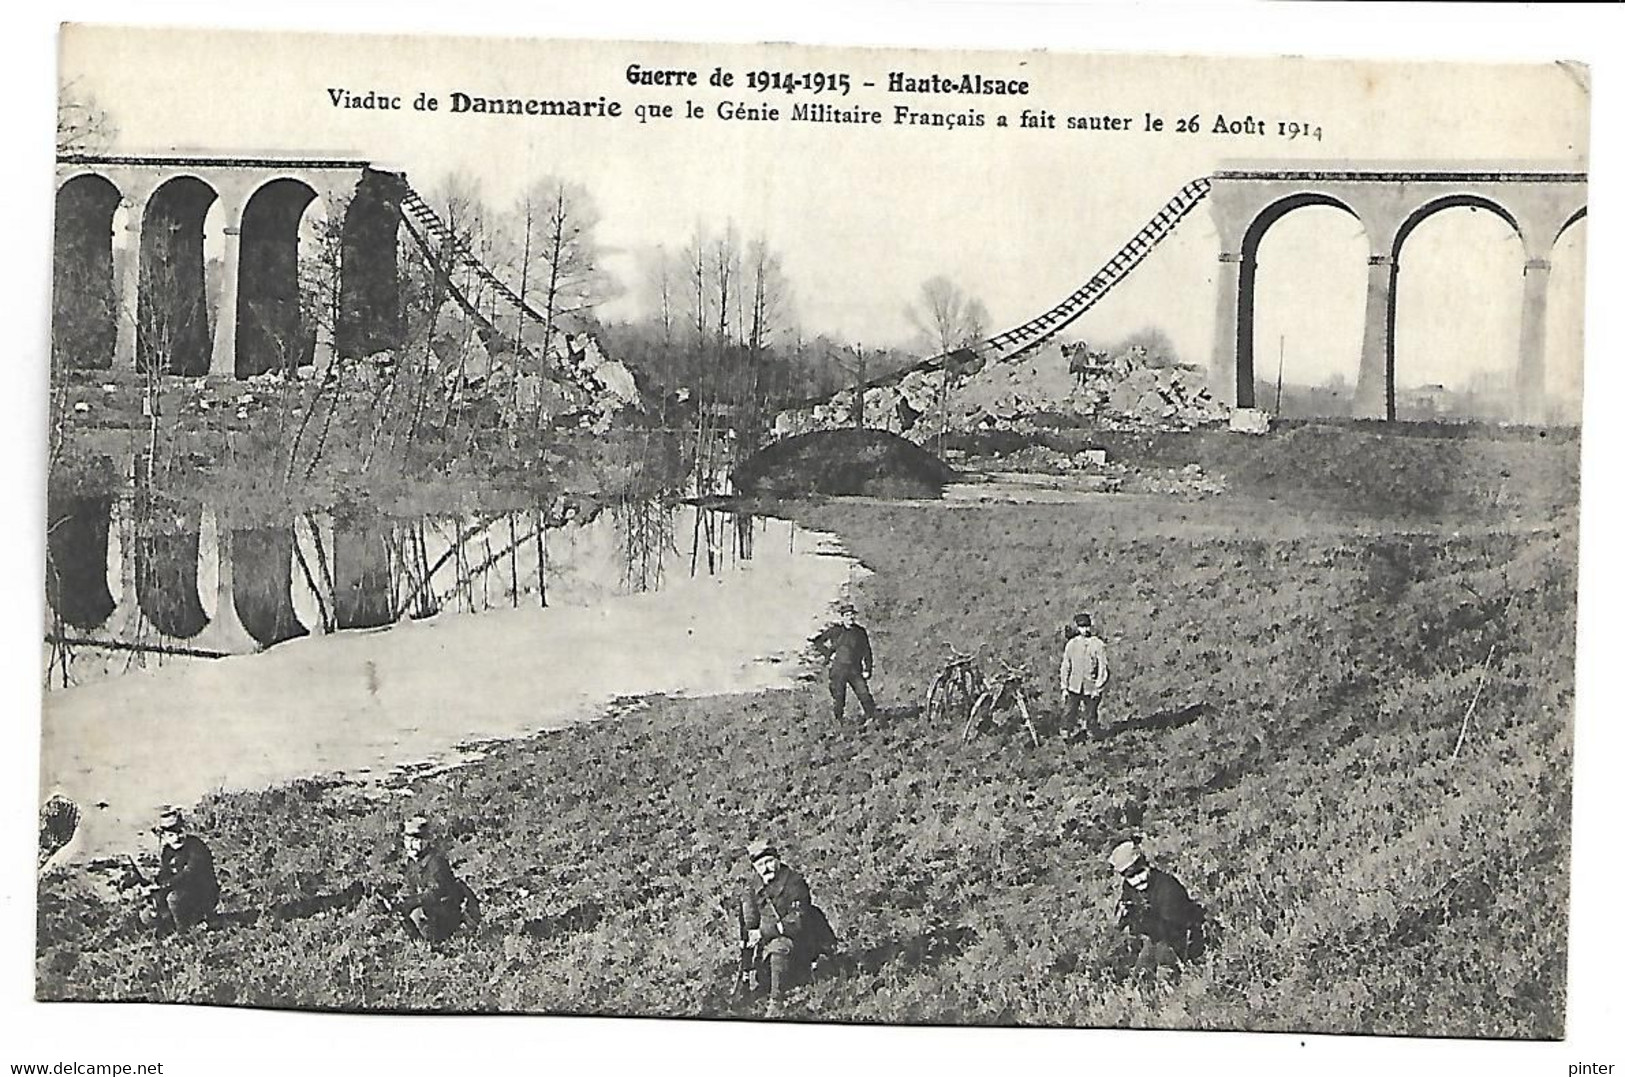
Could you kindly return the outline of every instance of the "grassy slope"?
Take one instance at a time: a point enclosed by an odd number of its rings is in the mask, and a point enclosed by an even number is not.
[[[1118,498],[1087,506],[927,506],[845,502],[803,509],[807,524],[836,530],[874,571],[861,599],[879,653],[882,729],[835,729],[821,685],[754,697],[657,701],[613,720],[498,748],[481,764],[414,782],[414,809],[446,821],[464,871],[487,898],[487,926],[433,955],[409,947],[346,886],[387,880],[401,804],[315,783],[212,801],[198,812],[227,871],[228,907],[266,909],[259,922],[161,948],[121,932],[114,913],[59,883],[42,892],[39,994],[322,1006],[686,1014],[719,1011],[731,940],[719,899],[743,878],[737,850],[754,831],[777,835],[835,921],[853,967],[802,995],[807,1011],[836,1019],[1272,1028],[1556,1037],[1562,1033],[1574,607],[1573,531],[1492,530],[1461,520],[1381,526],[1370,519],[1231,496],[1198,504]],[[949,641],[1032,662],[1044,712],[1056,705],[1051,679],[1062,619],[1078,607],[1095,609],[1113,649],[1114,681],[1104,717],[1132,725],[1099,747],[1025,749],[986,739],[962,751],[950,730],[925,728],[914,707]],[[1148,847],[1207,903],[1224,932],[1204,964],[1168,995],[1145,995],[1121,983],[1119,942],[1107,922],[1116,887],[1101,861],[1128,795],[1144,795]],[[1487,650],[1496,649],[1461,760],[1449,759]],[[1549,446],[1496,465],[1549,468]]]

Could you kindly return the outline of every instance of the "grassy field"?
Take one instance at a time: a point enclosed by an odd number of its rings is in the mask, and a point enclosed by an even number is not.
[[[207,801],[194,814],[221,862],[232,925],[161,946],[129,930],[126,913],[64,879],[41,889],[38,994],[45,999],[110,998],[315,1007],[697,1015],[736,1013],[726,994],[734,931],[720,906],[747,879],[740,848],[751,834],[770,833],[808,878],[843,940],[845,970],[800,994],[789,1015],[834,1020],[1355,1031],[1394,1034],[1550,1037],[1563,1035],[1576,572],[1572,484],[1577,446],[1553,441],[1484,442],[1293,431],[1227,466],[1229,493],[1201,500],[1106,495],[1087,504],[958,506],[849,500],[795,506],[806,525],[836,531],[873,572],[857,595],[878,652],[879,727],[836,726],[820,683],[757,696],[645,700],[602,722],[494,748],[483,762],[410,782],[411,801],[318,780]],[[1064,617],[1092,609],[1112,651],[1113,679],[1102,716],[1115,729],[1101,745],[1028,747],[994,736],[960,749],[955,730],[926,727],[918,704],[949,643],[1028,664],[1045,723],[1059,705],[1052,681]],[[1130,800],[1144,803],[1146,848],[1205,902],[1218,926],[1216,945],[1172,990],[1144,991],[1125,980],[1123,943],[1109,923],[1117,886],[1103,861]],[[434,953],[409,945],[363,896],[393,888],[398,821],[410,809],[444,822],[460,869],[486,899],[486,923]]]

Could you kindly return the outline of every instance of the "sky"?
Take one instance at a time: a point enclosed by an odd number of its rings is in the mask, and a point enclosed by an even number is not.
[[[118,151],[354,155],[400,170],[427,193],[456,171],[474,179],[490,206],[505,207],[534,179],[551,174],[585,185],[600,210],[605,264],[626,289],[602,314],[627,319],[645,313],[638,252],[680,249],[695,229],[735,224],[743,237],[762,236],[782,254],[797,319],[808,336],[825,332],[872,345],[906,344],[914,331],[906,312],[927,278],[943,273],[986,304],[995,330],[1039,314],[1081,284],[1183,184],[1233,160],[1298,163],[1539,161],[1550,167],[1584,168],[1588,134],[1586,77],[1549,63],[1498,67],[1020,52],[986,53],[820,49],[783,45],[707,46],[384,36],[288,36],[74,27],[63,34],[62,77],[114,118]],[[1496,218],[1460,208],[1428,220],[1403,253],[1396,344],[1397,382],[1465,387],[1476,374],[1509,372],[1516,357],[1522,266],[1518,236]],[[1287,380],[1313,384],[1357,372],[1367,244],[1359,223],[1334,211],[1310,209],[1289,215],[1264,239],[1256,314],[1260,361],[1284,358]],[[1105,343],[1150,326],[1164,330],[1185,360],[1205,363],[1212,349],[1217,231],[1201,209],[1074,331]],[[1550,388],[1578,394],[1584,221],[1554,256],[1549,342]],[[452,93],[481,97],[616,99],[626,111],[618,120],[450,114]],[[978,73],[1030,83],[1026,97],[921,96],[884,92],[889,73]],[[879,111],[885,123],[852,126],[716,118],[724,101],[781,108],[812,100]],[[743,82],[754,71],[842,72],[878,86],[835,98],[751,91]],[[987,127],[946,129],[891,123],[897,103],[928,111],[983,113]],[[632,85],[628,65],[695,72],[696,88]],[[398,97],[399,110],[334,107],[332,93]],[[1066,118],[1106,115],[1130,121],[1127,131],[1066,130]],[[1266,135],[1214,133],[1218,117],[1265,120]],[[1021,111],[1057,116],[1056,128],[1021,129]],[[675,118],[638,119],[638,104],[672,105]],[[1280,121],[1297,120],[1320,137],[1281,138]],[[436,113],[410,107],[419,92],[441,99]],[[736,76],[731,89],[707,85],[717,67]],[[1164,119],[1163,132],[1144,131],[1147,112]],[[1011,129],[992,127],[996,113],[1010,115]],[[708,115],[684,119],[690,100]],[[1194,115],[1195,133],[1172,130]]]

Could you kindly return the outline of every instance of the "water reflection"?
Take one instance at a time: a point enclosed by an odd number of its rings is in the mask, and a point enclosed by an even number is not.
[[[292,592],[294,561],[294,528],[289,525],[284,527],[237,529],[231,533],[232,595],[237,615],[247,632],[260,646],[269,646],[308,634],[308,629],[301,622],[293,605]]]
[[[381,628],[399,621],[531,605],[588,606],[620,596],[659,590],[677,578],[724,573],[752,558],[755,539],[769,521],[744,514],[658,499],[566,500],[516,511],[403,519],[362,512],[305,515],[282,524],[248,527],[223,526],[209,506],[153,496],[138,480],[123,498],[53,492],[49,504],[46,654],[47,686],[57,688],[169,663],[251,653],[311,634]]]
[[[114,610],[115,602],[107,578],[111,497],[53,493],[48,499],[47,571],[46,584],[48,606],[62,626],[82,630],[92,629],[104,623]]]
[[[368,517],[335,523],[332,532],[332,557],[334,618],[338,629],[376,628],[396,621],[395,567],[392,552],[393,527],[381,518]]]

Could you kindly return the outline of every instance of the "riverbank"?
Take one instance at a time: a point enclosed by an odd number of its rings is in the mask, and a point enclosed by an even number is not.
[[[594,718],[619,697],[647,695],[710,695],[764,690],[793,684],[808,637],[831,619],[832,606],[858,570],[831,535],[762,517],[753,522],[752,556],[715,575],[671,574],[660,589],[622,597],[596,594],[590,604],[570,605],[571,581],[592,566],[564,557],[553,604],[542,609],[530,595],[523,607],[409,620],[382,630],[342,632],[290,640],[262,653],[180,664],[108,678],[46,695],[41,784],[82,806],[81,831],[57,861],[81,861],[136,852],[165,804],[191,804],[211,793],[254,790],[303,778],[377,780],[404,766],[432,768],[470,757],[466,746],[531,734]]]
[[[847,969],[799,996],[793,1013],[833,1020],[1280,1029],[1446,1035],[1561,1036],[1567,863],[1574,622],[1574,538],[1568,523],[1500,529],[1419,513],[1377,518],[1226,494],[1201,501],[1141,498],[1053,506],[831,503],[797,509],[800,524],[833,532],[874,573],[857,590],[877,651],[878,728],[834,724],[822,686],[702,699],[653,699],[613,719],[498,746],[470,766],[409,781],[401,798],[382,801],[351,785],[300,781],[262,792],[210,797],[194,815],[222,861],[232,925],[159,949],[124,933],[119,914],[63,882],[42,890],[39,995],[347,1008],[723,1015],[734,934],[720,901],[743,880],[746,838],[769,833],[808,876],[843,940]],[[1114,681],[1103,715],[1114,731],[1100,746],[1024,748],[987,737],[962,750],[954,730],[926,728],[917,703],[950,643],[1032,665],[1042,730],[1057,708],[1049,680],[1064,617],[1092,609],[1112,649]],[[1172,991],[1145,995],[1125,983],[1104,851],[1128,824],[1125,802],[1143,806],[1146,847],[1209,907],[1219,941]],[[485,897],[486,924],[439,951],[411,950],[361,895],[392,891],[398,821],[412,811],[437,820],[461,871]],[[1489,678],[1460,758],[1451,759],[1463,712],[1480,676]]]

